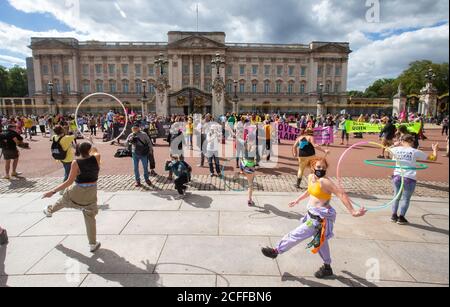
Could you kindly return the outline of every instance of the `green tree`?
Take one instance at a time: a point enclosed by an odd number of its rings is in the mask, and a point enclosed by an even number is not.
[[[371,85],[371,86],[367,88],[364,94],[366,98],[391,98],[394,96],[397,89],[395,87],[395,79],[381,79],[376,81]]]
[[[4,97],[9,96],[9,75],[8,71],[5,67],[1,66],[0,67],[0,97]]]
[[[24,97],[28,95],[28,88],[27,73],[26,69],[16,66],[9,70],[9,95],[12,97]]]

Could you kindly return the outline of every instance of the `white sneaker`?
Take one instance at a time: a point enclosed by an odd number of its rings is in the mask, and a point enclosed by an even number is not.
[[[48,207],[44,208],[43,212],[44,214],[47,218],[51,218],[52,217],[52,213],[50,213],[48,208],[46,208]]]
[[[90,243],[89,247],[90,245],[90,251],[91,253],[95,253],[101,246],[101,243],[99,242],[95,243],[97,244],[91,245]]]

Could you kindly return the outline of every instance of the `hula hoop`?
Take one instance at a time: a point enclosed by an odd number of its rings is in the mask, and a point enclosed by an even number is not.
[[[401,186],[398,193],[394,197],[391,201],[381,206],[371,207],[363,206],[356,203],[351,200],[352,203],[355,207],[362,208],[364,207],[368,211],[375,211],[382,210],[389,207],[400,198],[403,192],[405,180],[404,179],[404,170],[402,170],[401,179]],[[342,185],[342,179],[340,175],[340,170],[341,164],[347,154],[353,149],[360,146],[365,145],[375,145],[385,149],[383,145],[373,142],[364,141],[353,145],[346,150],[341,156],[338,163],[337,168],[336,176],[338,181],[338,185],[343,191],[344,189]],[[386,149],[392,153],[388,147]]]
[[[83,136],[83,132],[78,123],[78,113],[81,106],[86,100],[94,96],[105,96],[109,97],[113,99],[120,104],[123,109],[125,116],[125,125],[122,132],[119,135],[119,136],[109,142],[115,142],[119,140],[124,134],[128,125],[128,118],[126,109],[123,103],[116,97],[110,94],[106,93],[98,92],[99,93],[94,93],[87,96],[79,103],[76,109],[75,116],[75,121],[77,128],[77,129]],[[91,143],[99,145],[97,144],[103,145],[108,143],[93,142]]]
[[[417,163],[417,167],[413,167],[393,166],[380,163],[378,162],[391,163],[397,163],[397,161],[395,160],[365,160],[364,163],[371,166],[382,167],[392,169],[412,170],[425,170],[429,168],[430,167],[425,164],[421,163]]]

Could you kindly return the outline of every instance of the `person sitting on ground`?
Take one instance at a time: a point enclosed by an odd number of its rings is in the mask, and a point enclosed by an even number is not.
[[[171,155],[171,160],[166,162],[165,170],[170,172],[176,176],[175,183],[175,188],[180,195],[185,195],[187,188],[186,184],[191,181],[192,167],[188,163],[184,161],[183,157],[179,155]]]

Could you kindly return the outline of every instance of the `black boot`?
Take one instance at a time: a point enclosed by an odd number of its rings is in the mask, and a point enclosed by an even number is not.
[[[316,278],[321,279],[335,275],[333,273],[333,271],[330,265],[325,264],[325,265],[320,268],[319,271],[316,272],[315,275]]]
[[[302,178],[298,178],[297,181],[296,188],[298,189],[302,188],[301,187]]]

